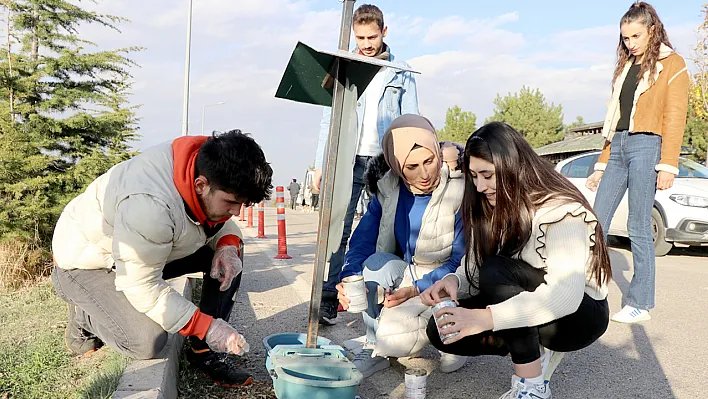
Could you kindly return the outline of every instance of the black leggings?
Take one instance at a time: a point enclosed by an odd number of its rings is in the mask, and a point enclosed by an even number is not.
[[[532,362],[540,358],[540,345],[555,351],[566,352],[576,351],[588,346],[605,333],[609,322],[609,307],[606,299],[598,301],[585,294],[579,307],[574,313],[540,326],[518,328],[496,331],[489,331],[466,337],[457,342],[447,345],[441,342],[433,315],[428,325],[427,334],[433,346],[444,352],[465,356],[496,355],[505,356],[510,353],[514,364],[524,364]],[[483,309],[490,305],[500,303],[524,291],[534,291],[544,280],[545,272],[535,268],[520,260],[499,256],[495,256],[490,258],[481,265],[479,278],[480,294],[472,298],[459,300],[460,307],[471,309]]]

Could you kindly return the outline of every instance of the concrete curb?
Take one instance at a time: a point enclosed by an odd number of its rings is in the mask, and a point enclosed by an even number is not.
[[[112,397],[114,399],[177,399],[177,383],[179,371],[179,360],[185,337],[179,334],[170,334],[166,345],[162,352],[155,359],[143,360],[132,360],[126,368]],[[192,300],[193,280],[184,276],[168,281],[171,287],[188,299]]]

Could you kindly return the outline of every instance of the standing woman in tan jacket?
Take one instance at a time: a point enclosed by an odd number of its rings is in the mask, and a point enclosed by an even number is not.
[[[606,237],[613,215],[626,191],[628,191],[628,230],[633,258],[634,275],[623,301],[625,305],[622,310],[612,316],[612,321],[628,323],[650,320],[649,311],[655,304],[655,252],[652,235],[651,217],[656,189],[663,190],[670,188],[678,171],[678,160],[685,127],[688,98],[689,75],[684,59],[673,50],[663,25],[654,8],[646,2],[635,2],[623,16],[620,23],[621,33],[617,52],[618,58],[613,80],[613,91],[603,129],[606,140],[602,153],[594,167],[595,171],[587,180],[587,188],[597,192],[594,208]]]

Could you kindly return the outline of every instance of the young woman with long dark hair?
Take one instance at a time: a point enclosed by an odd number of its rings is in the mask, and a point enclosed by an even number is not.
[[[576,351],[589,345],[604,333],[609,322],[607,287],[611,270],[602,230],[587,200],[568,180],[553,170],[552,165],[538,156],[520,134],[507,124],[494,121],[477,130],[467,141],[462,166],[466,183],[462,206],[463,227],[468,248],[465,261],[456,273],[445,277],[421,294],[422,303],[433,305],[448,296],[459,301],[459,307],[443,308],[434,315],[428,326],[428,336],[432,344],[441,351],[466,356],[511,354],[515,369],[511,388],[501,398],[550,398],[549,378],[564,352]],[[444,326],[445,334],[458,334],[441,342],[437,328]]]

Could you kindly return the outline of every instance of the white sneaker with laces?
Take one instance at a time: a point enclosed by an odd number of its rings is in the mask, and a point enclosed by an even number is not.
[[[566,353],[554,351],[543,347],[541,347],[543,353],[541,357],[542,369],[542,376],[544,380],[550,381],[552,375],[555,370],[560,363]]]
[[[447,353],[440,351],[440,371],[444,373],[450,373],[462,368],[465,364],[468,358],[467,356],[461,356]]]
[[[373,348],[368,345],[365,345],[360,352],[356,353],[353,363],[360,373],[361,372],[364,378],[368,378],[375,373],[390,367],[390,363],[388,359],[380,356],[372,357]]]
[[[643,309],[639,309],[628,305],[622,308],[622,310],[614,314],[611,318],[612,321],[629,324],[644,321],[650,320],[651,318],[648,311]]]
[[[512,378],[512,385],[511,389],[501,396],[499,399],[551,399],[552,397],[549,385],[547,380],[543,380],[540,382],[533,382],[523,378],[513,375]]]

